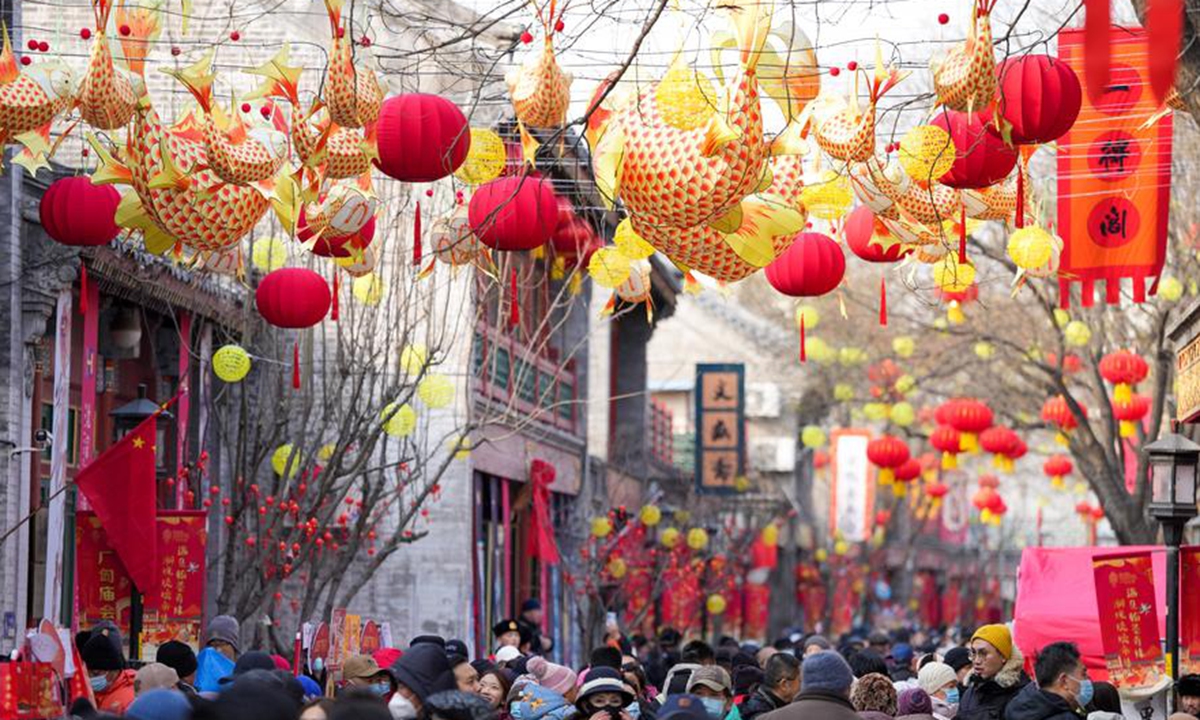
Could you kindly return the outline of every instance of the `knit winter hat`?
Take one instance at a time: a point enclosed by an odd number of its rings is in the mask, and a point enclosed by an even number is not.
[[[958,682],[955,670],[945,663],[939,662],[931,662],[922,667],[918,673],[918,679],[919,687],[929,695],[936,693],[949,684]]]
[[[213,618],[208,624],[206,644],[215,640],[223,641],[233,646],[235,652],[240,652],[239,636],[240,632],[240,626],[236,618],[228,615],[220,615]]]
[[[858,678],[850,692],[850,700],[856,711],[861,712],[874,711],[883,713],[890,716],[896,716],[897,704],[897,694],[891,679],[878,673],[871,673]]]
[[[110,638],[104,635],[94,635],[81,650],[81,658],[89,670],[122,670],[126,665],[120,649]]]
[[[159,646],[156,653],[156,661],[174,669],[179,677],[185,677],[197,671],[198,666],[196,654],[189,645],[179,641],[171,640]]]
[[[128,706],[125,716],[134,720],[188,720],[192,715],[191,705],[185,696],[177,690],[161,688],[150,690],[142,693]]]
[[[971,640],[982,639],[995,647],[1006,660],[1012,657],[1012,637],[1008,627],[1002,624],[992,624],[983,626],[976,630]]]
[[[561,695],[566,695],[576,684],[577,676],[575,672],[568,667],[550,662],[539,656],[533,656],[528,661],[526,667],[527,671],[536,678],[538,684],[556,692]]]
[[[897,716],[914,715],[919,714],[928,715],[932,714],[932,702],[930,696],[922,689],[918,687],[905,689],[898,697],[897,706]]]
[[[802,665],[802,679],[801,686],[804,691],[821,691],[830,692],[847,696],[854,681],[853,673],[844,658],[838,653],[831,651],[821,651],[804,659]]]
[[[971,664],[970,655],[969,651],[964,647],[954,647],[945,654],[943,661],[948,665],[957,673],[961,669]]]

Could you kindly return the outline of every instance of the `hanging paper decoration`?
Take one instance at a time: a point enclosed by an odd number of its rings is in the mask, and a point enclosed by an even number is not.
[[[92,3],[95,22],[91,53],[85,73],[79,85],[77,100],[81,118],[90,126],[103,130],[114,130],[125,127],[132,118],[137,103],[137,94],[134,89],[135,81],[129,72],[115,65],[112,54],[112,47],[106,32],[111,12],[116,4],[110,0],[96,0]],[[138,66],[137,74],[141,74],[149,41],[157,39],[160,29],[156,23],[149,27],[140,27],[135,39],[122,43],[126,66],[132,69]],[[118,12],[118,25],[124,29],[122,36],[127,38],[134,35],[134,27],[126,22],[123,6]]]
[[[661,544],[668,549],[674,549],[678,544],[681,538],[679,529],[672,527],[668,527],[662,531],[659,539]]]
[[[562,126],[565,122],[570,100],[571,75],[563,71],[557,61],[553,47],[553,35],[556,25],[561,19],[556,0],[550,0],[546,3],[531,2],[545,35],[541,50],[526,60],[521,67],[510,70],[504,78],[511,98],[516,116],[525,126],[533,128],[554,128]],[[566,2],[562,2],[562,9],[566,8]]]
[[[993,422],[993,412],[986,404],[978,400],[970,398],[951,399],[942,405],[945,410],[944,420],[948,424],[959,432],[961,445],[964,452],[973,453],[979,449],[978,440],[979,434],[991,427]]]
[[[324,0],[331,27],[331,44],[329,52],[329,63],[324,86],[324,98],[331,120],[343,128],[360,128],[371,125],[382,118],[383,91],[374,72],[367,63],[354,64],[353,40],[349,29],[343,24],[341,16],[343,0]]]
[[[1043,467],[1043,473],[1050,478],[1052,486],[1056,489],[1065,489],[1065,478],[1072,473],[1074,468],[1071,460],[1065,456],[1061,455],[1053,455],[1044,462]]]
[[[1144,302],[1148,283],[1161,274],[1166,252],[1171,175],[1172,125],[1169,116],[1146,128],[1141,121],[1159,108],[1153,94],[1145,91],[1149,83],[1148,52],[1144,30],[1105,27],[1106,50],[1121,58],[1104,87],[1094,87],[1094,77],[1084,77],[1088,97],[1072,129],[1060,139],[1057,198],[1058,228],[1065,243],[1058,275],[1061,307],[1069,308],[1072,284],[1081,284],[1081,301],[1086,308],[1094,302],[1096,281],[1104,280],[1106,301],[1111,304],[1120,302],[1122,279],[1130,278],[1133,302]],[[1085,54],[1083,31],[1065,31],[1059,35],[1059,53],[1068,66],[1081,68]]]
[[[848,102],[840,95],[825,94],[814,104],[815,110],[812,117],[813,133],[820,148],[831,157],[843,161],[863,162],[873,158],[875,150],[875,121],[877,105],[880,99],[905,77],[896,68],[884,65],[881,47],[876,43],[875,69],[868,82],[868,104],[865,110],[860,107],[856,90],[850,93]]]
[[[854,209],[846,219],[845,228],[846,244],[855,255],[869,263],[890,263],[895,262],[911,254],[913,249],[907,248],[879,221],[868,206],[863,205]]]
[[[1098,369],[1102,377],[1114,386],[1113,398],[1115,402],[1128,403],[1132,397],[1136,385],[1147,378],[1149,371],[1149,366],[1145,360],[1138,355],[1128,350],[1119,350],[1103,356],[1098,364]]]
[[[651,301],[651,265],[645,261],[639,261],[632,264],[629,277],[615,288],[615,292],[622,301],[632,304],[647,303]]]
[[[381,301],[385,291],[384,284],[378,275],[373,272],[353,279],[351,288],[353,296],[362,304],[370,306],[375,306]]]
[[[870,441],[867,446],[867,458],[874,465],[880,469],[878,479],[881,485],[890,485],[895,481],[896,470],[910,459],[910,451],[906,444],[899,438],[889,435],[883,435]]]
[[[944,57],[931,59],[931,68],[938,101],[952,110],[968,112],[984,110],[993,100],[996,94],[995,58],[990,16],[995,0],[975,0],[968,35],[964,42],[956,46]]]
[[[819,448],[824,446],[827,442],[827,436],[822,428],[812,425],[804,427],[801,433],[801,440],[803,445],[808,448]]]
[[[278,446],[273,453],[271,459],[271,465],[273,470],[277,475],[284,476],[286,471],[287,479],[294,478],[298,472],[301,464],[301,456],[298,449],[293,444],[289,443]]]
[[[417,93],[411,93],[388,98],[383,104],[376,129],[379,156],[376,165],[388,176],[406,182],[432,182],[448,176],[460,168],[469,156],[473,134],[462,111],[453,103],[439,96]]]
[[[686,537],[687,546],[694,551],[701,551],[708,547],[709,539],[708,533],[702,528],[697,527],[689,530]]]
[[[420,375],[425,369],[429,363],[428,351],[425,345],[419,343],[407,345],[402,349],[400,357],[400,365],[406,374],[412,377]]]
[[[375,239],[377,198],[352,185],[336,184],[315,203],[303,206],[297,220],[296,231],[297,240],[310,246],[310,251],[314,254],[325,257],[346,258],[362,252]]]
[[[1071,320],[1063,329],[1064,338],[1067,344],[1076,347],[1082,347],[1088,345],[1091,339],[1092,333],[1090,328],[1085,322],[1078,320]]]
[[[495,179],[501,175],[507,162],[507,151],[503,141],[496,133],[485,128],[471,128],[468,152],[463,162],[454,173],[455,177],[468,185],[477,186]]]
[[[16,141],[25,147],[14,160],[34,175],[39,168],[48,166],[50,125],[58,115],[68,110],[73,101],[74,80],[71,68],[59,62],[42,62],[23,71],[17,66],[6,24],[3,28],[3,49],[0,60],[5,69],[4,79],[0,81],[0,126],[5,130],[4,142]]]
[[[894,469],[894,474],[892,488],[894,493],[898,498],[907,495],[907,486],[921,476],[921,463],[915,458],[910,458]]]
[[[639,518],[642,524],[648,527],[654,527],[661,521],[662,515],[660,508],[655,505],[648,504],[642,507],[639,513]]]
[[[979,436],[979,445],[984,451],[993,455],[993,466],[1003,472],[1012,472],[1011,462],[1020,447],[1021,439],[1012,429],[1002,426],[994,426],[982,432]]]
[[[1055,238],[1045,230],[1037,226],[1027,226],[1013,232],[1009,237],[1007,245],[1007,253],[1017,267],[1025,271],[1036,270],[1050,262],[1055,253]]]
[[[227,383],[233,383],[240,382],[247,375],[251,368],[251,360],[249,355],[242,347],[233,344],[223,346],[213,353],[211,363],[214,374],[223,381]]]
[[[727,610],[727,601],[722,595],[713,593],[709,595],[706,600],[705,607],[709,614],[715,616],[720,616]]]
[[[476,259],[482,251],[479,243],[471,229],[468,214],[468,208],[464,205],[458,205],[450,216],[440,218],[433,223],[430,232],[430,240],[437,258],[441,262],[454,266],[464,265]]]
[[[383,423],[384,432],[390,436],[400,438],[408,436],[415,430],[417,419],[416,411],[406,402],[397,407],[395,403],[390,403],[382,411],[380,416]]]
[[[331,303],[331,294],[325,279],[313,271],[301,268],[284,268],[267,274],[260,283],[256,291],[256,304],[259,314],[270,324],[283,328],[307,328],[319,323],[329,311]]]
[[[930,445],[942,453],[941,467],[946,470],[957,469],[957,455],[963,451],[961,440],[961,433],[949,425],[939,425],[930,436]]]
[[[417,393],[421,400],[430,408],[438,409],[450,405],[453,401],[455,390],[453,382],[447,376],[436,373],[432,373],[425,376],[417,386]]]
[[[1072,430],[1078,427],[1079,421],[1066,400],[1061,394],[1047,400],[1044,404],[1041,411],[1041,419],[1058,429],[1055,441],[1064,446],[1069,445],[1069,435]],[[1079,406],[1082,417],[1087,418],[1087,409],[1083,404],[1076,401]]]
[[[819,233],[802,233],[783,255],[767,266],[765,273],[768,281],[779,292],[794,297],[823,295],[835,289],[842,280],[845,270],[845,258],[841,247],[829,237]]]
[[[944,129],[952,140],[955,151],[951,168],[940,177],[940,182],[948,187],[962,189],[981,189],[995,184],[1007,178],[1016,165],[1018,156],[1017,150],[1002,139],[991,120],[991,113],[977,112],[970,113],[944,110],[935,114],[931,121],[932,125]]]
[[[935,124],[917,126],[908,131],[900,141],[898,161],[909,177],[917,181],[928,185],[941,180],[955,166],[958,151],[944,125],[936,125],[936,118],[942,116],[935,116]]]
[[[472,230],[481,243],[497,250],[508,251],[530,250],[541,246],[549,241],[558,224],[558,200],[548,179],[535,175],[502,177],[477,188],[469,203],[469,221]]]
[[[43,195],[39,205],[39,218],[44,230],[55,241],[67,246],[97,246],[109,244],[120,232],[113,219],[120,202],[120,193],[111,187],[94,185],[89,178],[82,176],[59,178],[53,182]]]
[[[1064,61],[1051,56],[1030,54],[1007,59],[998,66],[999,88],[998,111],[1006,125],[1005,129],[1014,144],[1035,144],[1052,142],[1066,133],[1075,123],[1082,105],[1082,89],[1076,72]]]

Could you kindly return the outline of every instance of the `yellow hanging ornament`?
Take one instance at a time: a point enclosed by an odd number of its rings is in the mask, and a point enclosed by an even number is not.
[[[613,527],[611,521],[606,517],[594,517],[591,522],[591,535],[596,538],[604,538],[611,534]]]
[[[454,173],[457,178],[468,185],[477,186],[499,177],[503,170],[507,160],[506,149],[502,139],[493,131],[483,128],[470,128],[470,148],[464,162]]]
[[[1016,230],[1010,235],[1007,245],[1007,253],[1017,267],[1027,271],[1035,270],[1044,266],[1050,261],[1054,248],[1054,237],[1043,228],[1036,226],[1027,226]]]
[[[286,243],[278,238],[273,237],[255,241],[251,256],[252,263],[257,270],[264,273],[268,273],[281,268],[285,266],[288,259]]]
[[[931,125],[920,125],[909,130],[900,141],[898,161],[910,178],[921,183],[931,184],[950,171],[956,159],[955,147],[948,132],[942,128]]]
[[[661,521],[662,515],[660,508],[654,504],[649,504],[642,507],[639,513],[639,517],[642,524],[648,527],[654,527]]]
[[[231,344],[222,347],[215,352],[212,357],[212,369],[219,379],[227,383],[236,383],[245,378],[251,368],[251,360],[246,350],[235,344]]]
[[[395,403],[389,403],[380,414],[385,433],[393,437],[406,437],[415,430],[417,417],[415,410],[407,403],[403,404],[396,408]]]

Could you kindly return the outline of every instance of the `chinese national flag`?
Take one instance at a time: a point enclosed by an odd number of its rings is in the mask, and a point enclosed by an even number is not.
[[[156,541],[156,478],[155,469],[156,415],[147,419],[78,473],[74,482],[87,498],[101,523],[110,543],[139,591],[145,595],[157,591],[159,580]]]

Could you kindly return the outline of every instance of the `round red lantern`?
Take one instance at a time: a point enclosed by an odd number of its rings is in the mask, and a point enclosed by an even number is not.
[[[895,478],[896,469],[907,462],[910,458],[910,451],[906,444],[897,437],[889,435],[883,435],[870,441],[867,447],[867,458],[874,465],[880,468],[879,477],[879,483],[886,485],[892,484]]]
[[[468,218],[472,230],[481,243],[497,250],[508,251],[530,250],[542,246],[551,239],[558,225],[559,215],[558,200],[548,179],[535,175],[502,177],[480,186],[471,198],[468,209]]]
[[[1145,379],[1149,371],[1149,367],[1145,360],[1136,354],[1126,350],[1120,350],[1103,356],[1098,367],[1100,373],[1103,378],[1114,385],[1114,402],[1127,402],[1131,399],[1133,387]]]
[[[74,176],[59,179],[52,183],[42,196],[39,207],[40,221],[46,233],[58,243],[69,246],[97,246],[109,244],[121,232],[113,220],[120,201],[120,194],[112,185],[94,185],[87,176]]]
[[[950,135],[955,147],[955,160],[950,170],[939,181],[946,186],[959,189],[975,189],[990,186],[1004,179],[1011,173],[1017,162],[1017,151],[1000,137],[991,121],[980,112],[968,113],[945,109],[937,113],[930,123],[947,131]]]
[[[1046,55],[1025,55],[1004,61],[997,68],[999,83],[998,103],[1000,115],[1011,127],[1012,142],[1019,144],[1031,144],[1051,142],[1066,133],[1075,123],[1082,105],[1082,93],[1080,83],[1074,71],[1062,60]]]
[[[769,283],[780,293],[793,297],[807,297],[824,295],[836,288],[843,278],[845,270],[845,256],[837,242],[820,233],[801,233],[789,249],[764,268]]]
[[[941,500],[949,493],[949,486],[940,482],[936,482],[929,485],[925,488],[925,493],[934,500],[935,505],[941,502]]]
[[[921,463],[917,458],[910,458],[894,469],[894,480],[893,489],[896,495],[901,496],[905,494],[907,485],[917,479],[921,474]]]
[[[316,272],[302,268],[283,268],[268,273],[261,281],[256,291],[256,303],[259,314],[269,323],[280,328],[306,328],[321,322],[330,309],[331,297],[329,288],[324,278]]]
[[[1075,505],[1075,512],[1081,516],[1090,517],[1092,510],[1091,505],[1085,501],[1081,501]]]
[[[984,431],[979,437],[979,443],[983,450],[993,455],[993,465],[1002,471],[1011,471],[1014,457],[1020,449],[1022,442],[1019,436],[1011,429],[1001,426],[995,426]]]
[[[1114,400],[1112,407],[1114,416],[1119,422],[1119,435],[1123,438],[1133,438],[1136,434],[1137,425],[1148,415],[1151,404],[1150,398],[1141,394],[1134,394],[1127,400]]]
[[[1000,486],[1000,479],[994,474],[987,473],[982,475],[978,479],[978,486],[982,488],[988,488],[995,489]]]
[[[455,104],[439,96],[419,93],[411,93],[388,98],[382,105],[376,127],[378,150],[377,167],[390,177],[407,182],[430,182],[449,176],[463,164],[470,149],[470,130],[465,116]]]
[[[982,511],[989,508],[994,501],[994,498],[998,495],[995,490],[989,487],[981,487],[977,492],[973,494],[971,502],[975,508]]]
[[[1073,472],[1073,464],[1071,460],[1065,456],[1061,455],[1053,455],[1043,465],[1043,473],[1051,479],[1052,486],[1057,489],[1063,489],[1065,486],[1065,477]]]
[[[873,263],[893,263],[912,253],[912,248],[905,249],[899,241],[877,218],[871,209],[864,204],[853,210],[847,217],[845,223],[845,236],[847,245],[854,254],[865,261]]]
[[[1064,446],[1069,444],[1068,433],[1079,425],[1078,421],[1062,394],[1049,399],[1045,402],[1041,411],[1042,420],[1057,427],[1059,431],[1055,441]],[[1087,416],[1087,409],[1082,403],[1078,403],[1083,417]]]
[[[957,468],[957,455],[962,452],[961,441],[961,432],[948,425],[939,425],[930,435],[930,445],[942,453],[941,467],[948,470]]]
[[[875,525],[880,527],[885,526],[890,522],[891,516],[891,512],[886,509],[880,509],[875,516]]]
[[[993,413],[987,405],[977,400],[968,398],[962,398],[954,402],[948,418],[948,423],[961,433],[961,445],[964,452],[973,452],[978,450],[978,435],[993,425]]]

